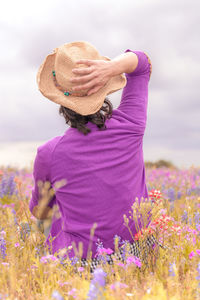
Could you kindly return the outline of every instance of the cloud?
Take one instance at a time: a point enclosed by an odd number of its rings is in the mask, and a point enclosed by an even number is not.
[[[45,98],[37,89],[36,78],[37,70],[47,54],[51,53],[55,47],[68,42],[79,40],[86,40],[95,45],[101,54],[113,58],[128,49],[143,50],[150,55],[153,68],[149,89],[148,121],[145,136],[146,143],[150,146],[162,144],[166,147],[177,150],[199,148],[198,134],[200,127],[198,120],[198,114],[200,107],[198,82],[200,73],[200,66],[199,13],[200,5],[199,1],[149,1],[145,0],[135,1],[127,0],[93,1],[89,0],[81,1],[38,1],[26,2],[21,0],[16,2],[10,1],[4,3],[0,13],[1,21],[0,27],[1,39],[1,72],[0,76],[1,84],[0,141],[25,141],[44,140],[63,133],[67,127],[62,116],[58,116],[58,106]],[[120,103],[121,91],[109,96],[116,108]],[[9,9],[12,2],[12,10]]]

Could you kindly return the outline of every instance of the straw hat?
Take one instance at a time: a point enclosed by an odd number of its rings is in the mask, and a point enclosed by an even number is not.
[[[103,105],[106,95],[110,94],[122,88],[126,85],[126,78],[123,74],[114,76],[101,88],[95,93],[88,96],[87,93],[88,90],[83,90],[75,92],[71,90],[73,86],[78,85],[70,82],[70,78],[75,76],[72,72],[73,68],[85,67],[85,64],[76,64],[76,61],[80,59],[105,60],[110,61],[110,58],[100,55],[96,48],[88,42],[78,41],[64,44],[59,47],[55,48],[51,54],[47,55],[43,62],[40,66],[37,75],[37,80],[38,88],[45,97],[54,102],[70,109],[82,115],[88,115],[97,112]]]

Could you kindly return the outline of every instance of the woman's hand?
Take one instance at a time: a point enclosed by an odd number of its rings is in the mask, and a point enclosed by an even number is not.
[[[80,68],[76,68],[71,71],[77,76],[70,79],[71,82],[77,84],[77,85],[72,88],[73,91],[77,91],[81,90],[88,89],[87,95],[90,95],[96,92],[108,82],[113,75],[112,74],[112,68],[113,64],[112,61],[98,60],[94,60],[82,59],[75,62],[78,64],[84,64],[88,66],[89,67]]]
[[[52,208],[48,207],[48,206],[44,208],[42,208],[38,205],[34,206],[32,214],[33,214],[33,216],[39,220],[44,220],[52,217]]]

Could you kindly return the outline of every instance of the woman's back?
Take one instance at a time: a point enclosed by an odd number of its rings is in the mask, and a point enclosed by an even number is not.
[[[132,51],[138,55],[138,65],[135,71],[126,75],[127,84],[123,91],[120,106],[113,110],[112,118],[106,120],[106,130],[100,131],[95,124],[90,122],[86,125],[92,130],[89,134],[85,136],[75,128],[69,128],[63,135],[54,138],[38,148],[37,158],[35,169],[42,170],[43,180],[49,180],[53,187],[58,180],[66,179],[66,184],[56,190],[52,204],[56,203],[59,207],[62,218],[53,221],[50,233],[53,236],[58,235],[53,242],[53,253],[62,248],[67,247],[74,241],[77,247],[79,242],[83,242],[83,258],[86,258],[90,237],[90,231],[94,224],[97,223],[92,244],[92,253],[94,258],[96,250],[96,243],[100,238],[105,248],[114,248],[114,238],[115,234],[126,240],[132,240],[129,230],[124,224],[123,214],[128,215],[135,198],[148,197],[145,179],[145,171],[143,157],[143,138],[146,125],[148,94],[148,85],[150,74],[150,65],[147,57],[142,51]],[[134,236],[136,232],[133,222],[130,227]],[[72,248],[69,256],[75,256]]]

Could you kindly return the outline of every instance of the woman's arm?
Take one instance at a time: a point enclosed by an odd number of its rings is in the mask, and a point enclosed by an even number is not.
[[[111,61],[112,66],[111,67],[111,72],[112,76],[115,76],[124,73],[132,73],[136,68],[138,64],[138,58],[136,54],[132,52],[127,52],[118,56]]]
[[[131,52],[127,52],[120,55],[110,61],[102,60],[94,60],[82,59],[75,62],[78,64],[84,64],[88,66],[84,68],[76,68],[71,71],[77,76],[72,78],[71,77],[71,82],[75,84],[72,91],[77,91],[81,90],[88,89],[88,96],[98,91],[102,87],[109,81],[111,77],[125,73],[129,73],[133,72],[136,68],[138,64],[138,58],[136,54]]]
[[[127,49],[126,52],[132,52],[136,54],[138,58],[138,63],[136,69],[128,74],[126,74],[127,82],[126,86],[123,89],[122,95],[119,107],[117,109],[123,112],[129,119],[132,123],[132,132],[143,135],[146,127],[147,116],[148,98],[148,86],[151,74],[151,69],[152,71],[150,59],[148,58],[147,54],[142,51],[138,51]]]

